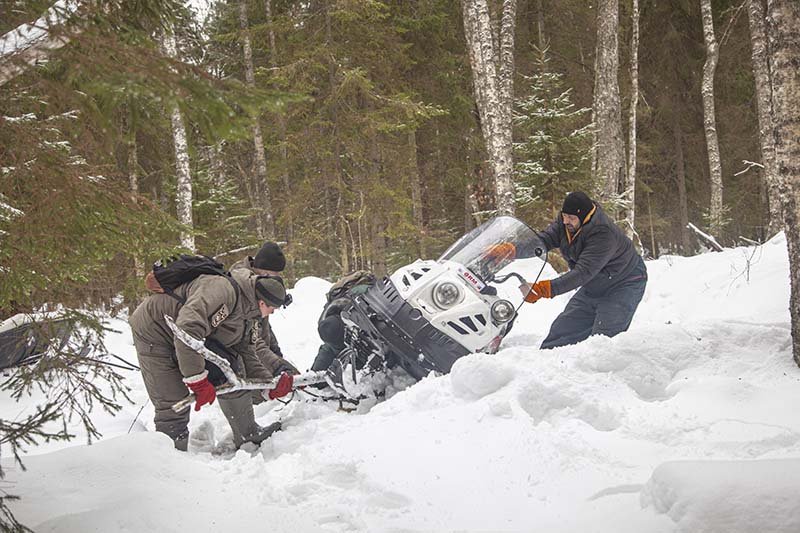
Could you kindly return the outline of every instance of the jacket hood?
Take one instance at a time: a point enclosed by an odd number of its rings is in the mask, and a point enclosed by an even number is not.
[[[261,315],[256,297],[255,286],[257,275],[248,269],[241,268],[230,271],[231,276],[239,287],[239,304],[246,317],[250,319],[262,317]]]

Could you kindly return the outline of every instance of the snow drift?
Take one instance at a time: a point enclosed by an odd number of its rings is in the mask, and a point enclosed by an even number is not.
[[[347,413],[309,398],[283,406],[274,401],[255,408],[262,425],[281,418],[285,428],[260,447],[220,456],[210,453],[204,443],[230,439],[228,427],[216,405],[192,415],[193,451],[185,455],[171,450],[169,439],[150,431],[152,412],[138,374],[129,373],[134,404],[113,419],[98,412],[98,423],[107,438],[94,445],[52,445],[29,450],[25,473],[6,462],[13,491],[24,498],[12,505],[19,518],[37,531],[173,531],[211,527],[217,530],[330,531],[505,530],[643,532],[692,531],[799,531],[800,519],[800,371],[792,362],[788,308],[788,260],[782,235],[765,245],[688,258],[666,257],[647,263],[651,282],[630,331],[615,338],[593,337],[581,344],[545,351],[536,348],[569,296],[526,306],[498,355],[472,355],[458,361],[449,375],[427,378],[405,389],[406,382],[396,383],[388,400]],[[296,303],[276,316],[272,324],[289,359],[308,369],[319,345],[315,325],[329,283],[306,277],[292,291]],[[112,323],[120,332],[107,338],[112,351],[127,358],[136,358],[124,322]],[[15,404],[5,397],[0,402],[0,413],[5,417],[33,406]]]

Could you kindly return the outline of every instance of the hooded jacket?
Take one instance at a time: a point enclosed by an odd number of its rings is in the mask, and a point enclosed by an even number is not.
[[[593,296],[602,296],[619,284],[632,279],[646,279],[646,268],[641,257],[636,251],[631,241],[617,225],[613,223],[596,203],[594,209],[587,215],[578,231],[573,235],[567,230],[560,215],[544,230],[536,234],[544,243],[548,251],[557,247],[571,269],[566,273],[550,281],[553,296],[562,294],[583,286],[587,293]]]

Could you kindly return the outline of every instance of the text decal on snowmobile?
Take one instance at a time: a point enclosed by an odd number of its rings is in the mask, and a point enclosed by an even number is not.
[[[460,275],[479,292],[483,290],[486,285],[478,278],[467,269],[461,266],[459,266],[457,270]]]

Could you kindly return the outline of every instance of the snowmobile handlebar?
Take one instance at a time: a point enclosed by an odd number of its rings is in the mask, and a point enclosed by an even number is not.
[[[512,272],[505,275],[493,277],[490,282],[497,283],[502,283],[506,282],[509,278],[514,277],[518,279],[522,283],[527,283],[527,281],[519,274],[515,272]]]

